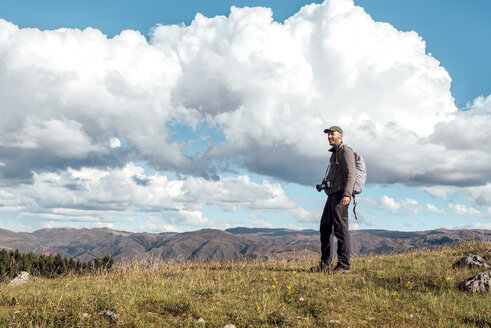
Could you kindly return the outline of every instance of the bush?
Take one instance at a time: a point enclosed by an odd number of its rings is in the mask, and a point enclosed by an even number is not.
[[[11,279],[18,275],[21,271],[25,271],[34,276],[40,276],[49,278],[53,278],[70,273],[75,274],[83,274],[95,272],[101,273],[110,271],[114,263],[114,259],[108,253],[102,259],[96,258],[92,261],[82,263],[78,260],[68,259],[60,254],[47,256],[42,254],[37,256],[31,252],[24,254],[17,249],[15,251],[2,249],[0,252],[0,280]]]

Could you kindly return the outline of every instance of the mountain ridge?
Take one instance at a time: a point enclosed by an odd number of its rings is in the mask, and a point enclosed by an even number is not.
[[[160,259],[166,261],[217,261],[237,259],[260,259],[291,260],[303,257],[318,257],[320,248],[319,232],[311,229],[303,230],[237,227],[224,230],[208,229],[179,233],[157,233],[120,231],[107,228],[78,229],[74,228],[49,228],[37,230],[31,233],[10,231],[5,229],[0,229],[0,248],[9,249],[18,249],[22,252],[32,252],[36,254],[59,254],[84,261],[92,260],[95,256],[100,258],[108,253],[120,262],[148,259]],[[357,256],[371,254],[384,254],[401,253],[427,249],[437,249],[471,240],[491,242],[491,230],[459,230],[438,229],[422,231],[357,230],[351,232],[352,255]]]

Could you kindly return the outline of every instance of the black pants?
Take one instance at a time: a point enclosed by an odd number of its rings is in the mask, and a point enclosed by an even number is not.
[[[338,265],[339,265],[346,269],[350,269],[350,238],[348,224],[348,206],[342,206],[343,191],[328,196],[321,219],[320,231],[321,247],[321,261],[326,265],[331,266],[333,261],[334,241],[333,236],[337,237],[338,243],[337,247]]]

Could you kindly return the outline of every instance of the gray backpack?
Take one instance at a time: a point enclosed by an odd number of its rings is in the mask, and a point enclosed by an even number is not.
[[[355,159],[356,173],[356,177],[354,186],[353,191],[353,195],[356,195],[361,193],[365,184],[366,180],[366,167],[364,159],[358,154],[359,153],[354,152]]]
[[[355,159],[356,173],[356,177],[352,195],[353,195],[353,212],[355,216],[356,221],[357,220],[356,207],[357,203],[355,195],[360,194],[362,191],[366,181],[366,175],[367,177],[365,161],[364,160],[358,153],[354,152]]]

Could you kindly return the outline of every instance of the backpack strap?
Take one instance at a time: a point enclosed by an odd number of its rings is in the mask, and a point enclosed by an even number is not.
[[[355,216],[355,220],[357,220],[356,208],[357,204],[356,198],[354,194],[352,195],[353,201],[353,212]]]
[[[335,160],[336,164],[339,164],[339,156],[340,154],[343,150],[345,146],[344,144],[339,148],[337,150],[335,156]]]

